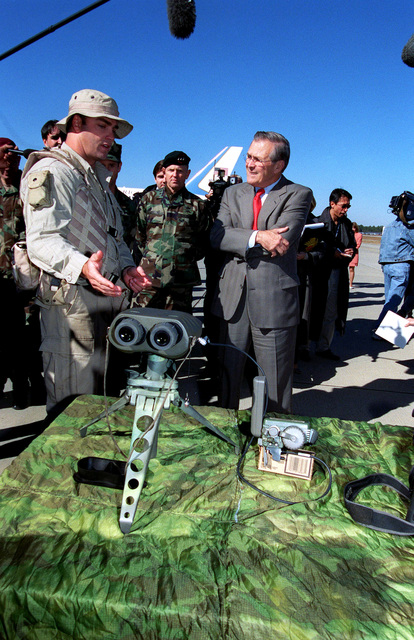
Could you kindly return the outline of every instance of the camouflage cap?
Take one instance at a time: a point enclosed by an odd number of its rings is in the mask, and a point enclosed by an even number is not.
[[[68,116],[57,122],[57,126],[65,133],[68,120],[74,115],[77,114],[95,118],[104,117],[118,121],[118,127],[116,133],[116,138],[123,138],[132,131],[133,127],[129,122],[119,117],[119,112],[117,104],[112,98],[102,92],[88,89],[84,89],[79,91],[72,95],[69,104],[69,111]]]
[[[163,167],[165,168],[171,165],[183,165],[188,166],[191,160],[189,156],[182,151],[173,151],[165,156],[163,163]]]
[[[117,163],[121,162],[122,146],[121,144],[114,142],[113,143],[109,152],[106,159],[112,161],[119,162]]]

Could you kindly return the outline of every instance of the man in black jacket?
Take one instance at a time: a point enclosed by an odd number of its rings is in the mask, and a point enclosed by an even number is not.
[[[317,343],[317,354],[322,357],[334,361],[339,361],[340,357],[333,353],[330,348],[336,326],[340,334],[344,334],[349,298],[349,284],[348,265],[355,253],[356,245],[351,221],[347,217],[347,212],[351,206],[350,202],[352,195],[346,190],[338,188],[332,191],[329,200],[330,204],[314,222],[324,222],[326,232],[325,237],[328,243],[327,260],[323,262],[314,274],[315,292],[313,303],[311,336]]]

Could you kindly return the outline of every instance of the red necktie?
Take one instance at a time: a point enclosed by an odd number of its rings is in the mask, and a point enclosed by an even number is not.
[[[265,189],[261,188],[256,193],[253,200],[253,216],[254,214],[252,230],[256,230],[258,229],[257,224],[258,216],[260,212],[262,205],[261,199],[261,195],[265,193]]]

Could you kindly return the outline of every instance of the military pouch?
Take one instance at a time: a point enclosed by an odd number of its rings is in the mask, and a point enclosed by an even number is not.
[[[78,293],[79,285],[73,285],[68,283],[64,280],[57,278],[46,272],[42,272],[36,297],[38,305],[44,308],[50,308],[53,306],[61,306],[65,305],[68,309],[72,306]]]
[[[30,261],[27,252],[26,242],[20,241],[13,245],[13,252],[12,271],[15,282],[18,288],[24,290],[30,290],[34,289],[39,285],[41,270]]]
[[[28,202],[34,209],[51,206],[52,202],[51,196],[50,173],[47,169],[31,173],[28,177]]]

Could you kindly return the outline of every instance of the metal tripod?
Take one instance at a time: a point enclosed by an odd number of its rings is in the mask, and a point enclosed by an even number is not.
[[[235,454],[239,453],[239,446],[192,407],[183,401],[178,392],[178,382],[166,374],[172,360],[150,353],[147,360],[147,369],[145,374],[140,374],[133,370],[127,370],[128,378],[126,390],[123,396],[111,406],[108,411],[104,411],[80,429],[81,438],[86,436],[88,427],[104,417],[129,404],[135,405],[135,410],[129,455],[126,465],[126,470],[121,510],[119,522],[121,530],[124,534],[129,532],[133,523],[138,503],[144,484],[149,462],[157,453],[158,430],[163,410],[169,408],[171,403],[178,406],[181,410],[194,418],[216,435],[235,447]]]

